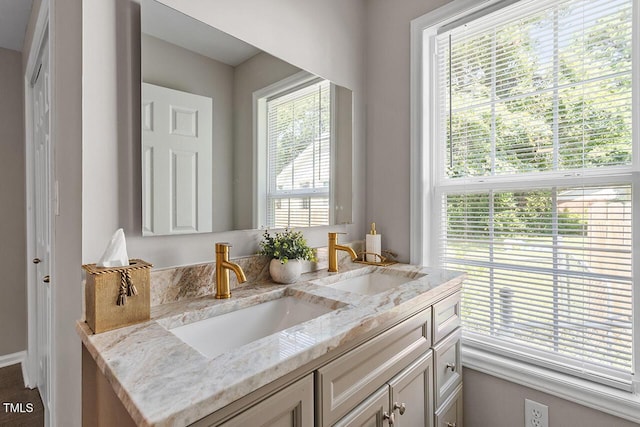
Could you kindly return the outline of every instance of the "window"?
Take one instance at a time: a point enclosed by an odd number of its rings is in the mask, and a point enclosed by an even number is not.
[[[633,135],[638,103],[632,100],[633,88],[638,86],[638,71],[632,72],[634,17],[638,3],[633,0],[514,1],[503,7],[494,1],[486,10],[477,9],[421,29],[423,115],[413,116],[422,121],[422,179],[427,184],[415,198],[429,202],[418,202],[414,212],[433,216],[433,222],[422,221],[423,236],[438,235],[437,244],[423,251],[445,267],[469,272],[463,287],[462,313],[465,345],[625,390],[633,390],[634,344],[633,259],[635,255],[632,232],[637,206],[637,135]],[[425,174],[428,157],[432,173]]]
[[[266,99],[266,171],[267,175],[265,220],[268,227],[303,227],[330,224],[331,134],[331,86],[329,81],[317,79],[272,95]]]

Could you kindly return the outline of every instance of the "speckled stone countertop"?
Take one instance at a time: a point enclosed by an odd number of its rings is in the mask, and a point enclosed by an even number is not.
[[[150,321],[94,335],[84,322],[78,322],[77,329],[85,346],[136,423],[145,426],[184,426],[196,421],[265,385],[307,364],[340,346],[355,342],[362,335],[399,320],[458,288],[464,277],[462,273],[400,264],[382,268],[352,263],[339,273],[329,273],[325,270],[305,274],[294,285],[278,285],[270,282],[253,284],[234,290],[231,299],[221,301],[209,296],[153,306]],[[206,357],[171,333],[168,329],[278,298],[290,296],[328,306],[334,311],[211,358]],[[409,277],[410,281],[388,291],[368,296],[343,291],[327,286],[340,280],[374,271]],[[282,339],[287,339],[287,350],[283,352]],[[290,339],[302,335],[305,339]]]

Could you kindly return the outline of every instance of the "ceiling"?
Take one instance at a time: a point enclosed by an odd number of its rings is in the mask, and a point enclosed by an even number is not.
[[[32,5],[32,0],[0,0],[0,47],[13,50],[22,51],[24,39]]]
[[[191,50],[234,66],[259,52],[256,48],[177,12],[156,2],[150,1],[144,3],[143,25],[145,32],[183,47],[188,45]],[[0,47],[17,51],[22,51],[26,31],[32,6],[33,0],[0,0]],[[207,40],[207,43],[194,43],[194,41]]]
[[[257,48],[206,24],[181,13],[156,1],[150,0],[142,0],[141,5],[141,18],[142,32],[216,60],[232,66],[236,66],[261,51]]]

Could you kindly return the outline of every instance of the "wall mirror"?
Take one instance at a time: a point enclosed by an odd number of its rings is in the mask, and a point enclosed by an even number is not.
[[[153,0],[145,0],[141,2],[142,178],[142,226],[144,236],[213,232],[262,228],[303,227],[352,223],[353,99],[351,91],[297,67],[215,28]]]

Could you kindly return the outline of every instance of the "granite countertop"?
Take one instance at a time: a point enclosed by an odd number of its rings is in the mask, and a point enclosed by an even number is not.
[[[294,285],[278,285],[271,282],[247,285],[234,290],[230,300],[218,300],[209,296],[160,305],[152,308],[150,321],[94,335],[84,322],[77,322],[77,330],[84,344],[136,423],[145,426],[184,426],[196,421],[265,385],[307,364],[340,346],[355,342],[359,337],[384,325],[397,321],[459,287],[464,273],[399,264],[388,267],[376,267],[354,264],[347,271],[330,274],[325,270],[305,274]],[[171,333],[168,329],[284,296],[291,296],[327,306],[335,310],[324,315],[211,358],[206,357]],[[378,271],[410,277],[410,281],[388,291],[373,296],[365,296],[338,290],[327,285],[346,278],[374,271]],[[287,338],[286,352],[281,341]],[[290,339],[302,335],[306,339]]]

